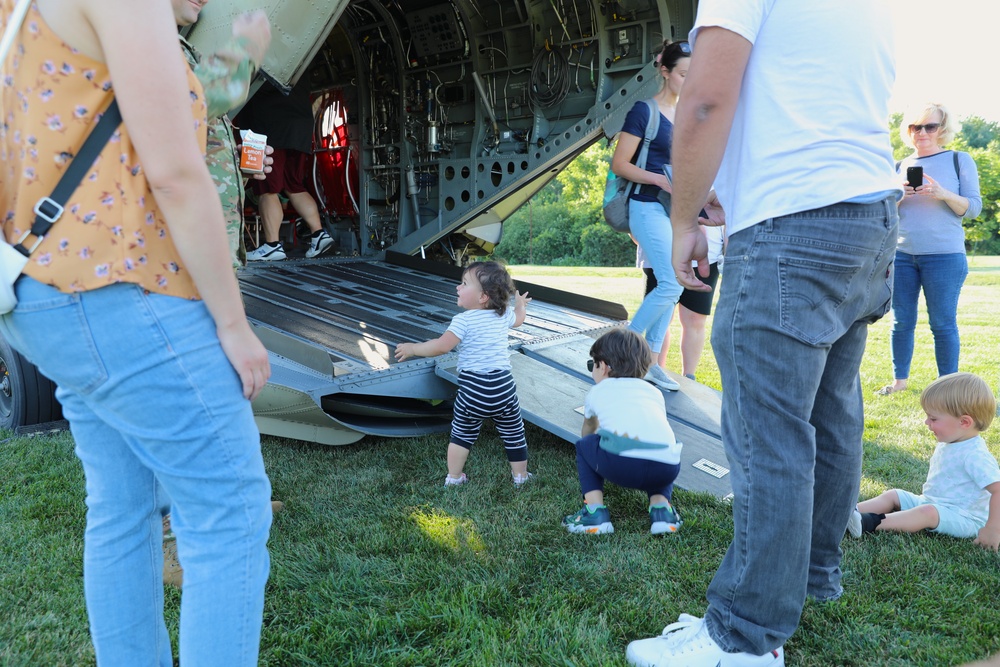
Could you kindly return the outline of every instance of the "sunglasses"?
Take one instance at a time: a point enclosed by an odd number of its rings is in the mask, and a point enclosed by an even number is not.
[[[926,124],[909,124],[908,129],[911,134],[915,134],[923,130],[930,134],[937,132],[942,124],[939,123],[930,123]]]
[[[595,360],[593,359],[588,359],[587,362],[587,368],[589,372],[593,372],[595,365]]]

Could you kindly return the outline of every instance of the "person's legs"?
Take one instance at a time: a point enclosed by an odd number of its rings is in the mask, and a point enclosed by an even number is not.
[[[288,151],[281,149],[275,149],[271,156],[273,160],[272,170],[264,180],[253,179],[250,184],[258,198],[257,208],[264,228],[264,241],[269,244],[275,244],[279,242],[279,232],[281,223],[283,219],[283,210],[280,199],[279,194],[286,186],[286,171],[288,167]]]
[[[258,196],[258,208],[264,228],[264,239],[266,243],[275,244],[279,242],[279,236],[280,226],[283,220],[283,209],[278,193],[263,193]]]
[[[315,233],[321,230],[321,222],[317,202],[309,192],[305,191],[301,192],[286,192],[290,202],[295,210],[303,219],[307,224],[311,232]]]
[[[448,446],[446,459],[447,461],[448,475],[453,479],[460,479],[463,473],[470,451],[470,449],[454,442],[450,442]]]
[[[681,342],[682,374],[686,376],[695,376],[705,344],[707,316],[692,311],[681,305],[679,309],[681,328]]]
[[[957,322],[957,310],[961,289],[968,274],[968,263],[964,253],[924,255],[915,258],[919,267],[931,330],[933,334],[936,360],[939,376],[957,372],[960,352],[960,340]]]
[[[88,520],[84,560],[87,603],[98,660],[110,664],[146,664],[164,656],[162,614],[159,481],[173,501],[173,524],[186,574],[182,600],[180,658],[183,665],[256,665],[264,594],[269,565],[266,543],[270,522],[270,486],[263,469],[258,434],[238,377],[222,350],[204,303],[145,293],[138,286],[123,284],[70,296],[26,278],[19,282],[20,312],[5,318],[12,341],[57,384],[87,478]]]
[[[658,284],[644,299],[628,327],[644,336],[655,355],[660,352],[673,310],[683,288],[678,284],[672,268],[672,235],[670,221],[659,202],[647,202],[629,201],[630,227],[633,235],[642,247],[653,269]]]
[[[723,382],[722,437],[732,469],[734,539],[708,591],[709,608],[704,619],[712,637],[723,650],[761,655],[782,645],[797,627],[812,571],[828,571],[827,590],[839,585],[839,553],[828,553],[826,534],[836,529],[839,542],[856,499],[862,417],[857,363],[864,345],[864,325],[887,311],[890,293],[887,277],[896,239],[896,205],[887,201],[874,205],[838,205],[763,222],[730,237],[724,282],[712,336]],[[823,504],[828,515],[814,514],[815,497],[823,491],[833,498]],[[850,432],[854,442],[830,443],[833,434]],[[850,467],[844,471],[833,467],[838,459]],[[848,364],[844,369],[827,369],[837,363]],[[831,478],[821,480],[817,465]],[[830,423],[831,417],[844,422],[839,426]],[[845,412],[831,415],[836,405]]]
[[[575,443],[578,477],[582,494],[586,503],[592,505],[599,505],[603,504],[604,477],[599,471],[598,453],[601,451],[599,447],[600,436],[595,433],[583,437]]]
[[[895,256],[892,307],[892,318],[891,346],[894,382],[892,390],[900,390],[906,387],[914,348],[914,335],[917,319],[917,309],[919,294],[921,287],[921,274],[913,255],[897,251]]]
[[[883,514],[899,511],[900,507],[899,497],[895,489],[890,489],[876,497],[861,502],[857,504],[858,511],[870,513]]]
[[[819,601],[835,600],[843,594],[840,544],[856,502],[861,479],[863,423],[863,401],[858,370],[865,350],[868,322],[860,321],[853,324],[830,348],[826,358],[810,421],[815,431],[816,447],[812,511],[812,527],[807,594]]]

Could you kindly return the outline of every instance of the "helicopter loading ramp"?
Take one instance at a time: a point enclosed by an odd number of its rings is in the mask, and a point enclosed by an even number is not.
[[[270,354],[274,374],[253,406],[262,433],[334,445],[353,443],[366,435],[405,437],[448,431],[457,377],[457,353],[396,363],[392,353],[399,342],[425,340],[441,336],[458,310],[453,294],[462,270],[456,267],[390,252],[384,260],[320,259],[252,265],[238,273],[248,315]],[[627,315],[623,306],[520,281],[517,287],[533,297],[524,325],[510,331],[511,362],[524,419],[572,443],[578,439],[583,422],[582,405],[592,381],[585,368],[591,342],[609,328],[623,324]],[[664,393],[668,417],[679,441],[684,444],[678,487],[724,498],[730,494],[727,462],[719,434],[720,399],[714,391],[685,378],[677,378],[682,390]]]

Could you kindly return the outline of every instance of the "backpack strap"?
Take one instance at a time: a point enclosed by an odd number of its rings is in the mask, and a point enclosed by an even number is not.
[[[650,144],[658,133],[660,118],[659,110],[656,102],[652,99],[644,100],[650,113],[642,143],[638,153],[632,163],[639,167],[645,169]],[[637,184],[630,182],[626,190],[626,196],[630,196],[634,190]]]

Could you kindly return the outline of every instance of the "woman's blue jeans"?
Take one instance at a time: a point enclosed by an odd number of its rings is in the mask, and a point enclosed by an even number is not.
[[[69,422],[86,478],[87,521],[84,545],[84,587],[91,632],[98,665],[172,666],[171,645],[163,618],[162,534],[159,484],[172,498],[172,524],[184,573],[180,623],[180,663],[186,666],[257,665],[265,585],[270,565],[266,546],[271,520],[269,482],[265,474],[256,426],[236,372],[222,352],[213,321],[203,303],[145,292],[135,285],[119,284],[84,293],[65,294],[25,276],[16,285],[18,308],[0,319],[0,334],[59,386],[57,393]]]
[[[960,352],[960,339],[957,321],[957,310],[961,289],[968,274],[968,265],[965,253],[914,255],[896,251],[894,289],[892,302],[893,324],[891,335],[892,362],[895,379],[908,379],[914,348],[914,334],[917,321],[919,293],[923,290],[930,326],[933,335],[936,364],[939,376],[957,372]]]
[[[898,217],[895,200],[891,198],[875,204],[839,204],[764,221],[730,235],[725,257],[725,272],[712,327],[712,343],[722,378],[722,438],[731,469],[734,533],[732,542],[708,590],[709,605],[705,618],[710,634],[725,651],[761,655],[783,644],[796,629],[807,594],[818,600],[834,600],[842,593],[840,544],[858,495],[862,463],[863,405],[859,372],[869,324],[888,312]]]
[[[673,235],[671,222],[660,202],[644,202],[630,199],[629,204],[630,231],[643,250],[653,270],[657,285],[644,299],[630,322],[629,328],[644,336],[654,354],[659,354],[675,307],[684,288],[676,280],[672,264],[672,243]]]

